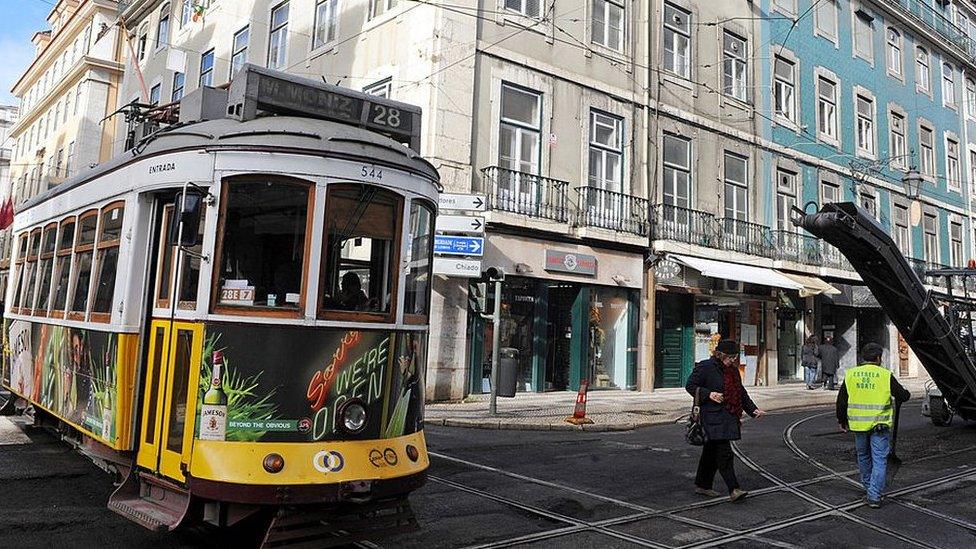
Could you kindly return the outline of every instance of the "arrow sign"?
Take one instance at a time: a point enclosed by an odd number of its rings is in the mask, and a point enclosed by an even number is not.
[[[444,193],[439,195],[439,209],[444,210],[469,211],[485,211],[487,206],[487,202],[484,195],[478,194],[460,194]]]
[[[438,232],[459,233],[476,233],[481,234],[485,232],[485,225],[484,218],[475,216],[439,215],[436,219],[436,229]]]
[[[480,237],[447,236],[443,235],[435,235],[434,242],[434,254],[446,255],[473,256],[479,257],[483,256],[484,248],[484,238]]]

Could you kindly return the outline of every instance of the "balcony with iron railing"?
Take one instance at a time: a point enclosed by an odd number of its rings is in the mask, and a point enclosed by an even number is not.
[[[773,255],[774,259],[806,265],[820,265],[823,261],[825,243],[814,236],[793,231],[785,230],[773,230],[771,236],[773,247]]]
[[[722,249],[758,256],[772,258],[774,250],[771,229],[766,226],[733,218],[718,218],[717,222],[721,231]]]
[[[520,172],[496,166],[482,168],[484,191],[487,196],[489,209],[523,215],[530,217],[560,222],[568,222],[570,207],[568,193],[570,186],[568,182],[528,173]]]
[[[720,241],[715,217],[708,213],[668,204],[656,204],[651,207],[651,234],[653,240],[662,241],[672,241],[712,248],[718,248]]]
[[[959,27],[939,8],[931,4],[935,0],[888,0],[885,5],[937,35],[941,39],[960,49],[968,55],[970,62],[974,62],[973,58],[976,57],[976,42],[968,35],[967,30]]]
[[[643,198],[607,190],[596,187],[587,186],[576,188],[578,199],[575,225],[579,227],[593,227],[645,236],[649,235],[648,201]]]

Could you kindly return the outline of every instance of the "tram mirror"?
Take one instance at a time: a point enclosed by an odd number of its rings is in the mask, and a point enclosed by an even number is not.
[[[187,191],[176,197],[174,223],[171,223],[168,237],[171,245],[177,245],[185,247],[192,247],[200,244],[199,229],[203,212],[204,196],[200,192]]]

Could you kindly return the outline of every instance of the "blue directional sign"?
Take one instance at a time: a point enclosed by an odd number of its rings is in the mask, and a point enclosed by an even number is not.
[[[483,256],[484,248],[484,238],[480,237],[453,236],[443,235],[436,235],[434,242],[434,253],[443,255],[475,256],[479,257]]]

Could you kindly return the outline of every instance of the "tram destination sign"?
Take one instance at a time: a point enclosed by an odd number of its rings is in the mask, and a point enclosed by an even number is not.
[[[373,96],[357,91],[252,65],[247,63],[235,76],[231,84],[228,96],[228,114],[235,118],[246,120],[256,117],[259,111],[288,114],[335,121],[354,125],[382,133],[402,142],[409,143],[412,148],[419,148],[421,109],[416,106]]]
[[[478,237],[456,236],[440,235],[435,235],[434,240],[434,254],[447,255],[468,256],[481,257],[484,253],[484,237]]]
[[[485,195],[479,194],[467,194],[443,193],[439,195],[438,206],[440,210],[466,211],[481,212],[486,211],[487,207],[487,203]]]

